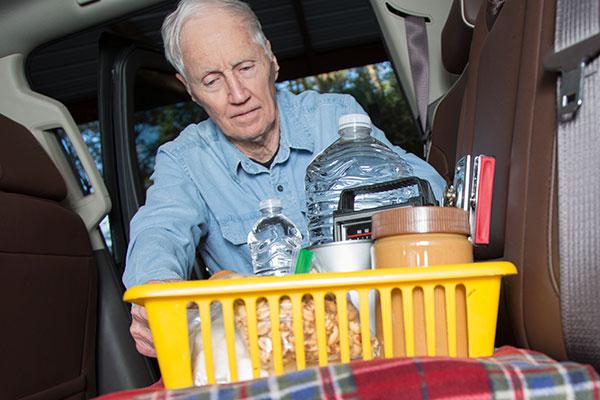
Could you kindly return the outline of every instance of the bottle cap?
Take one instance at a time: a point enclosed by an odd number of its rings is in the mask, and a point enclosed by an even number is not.
[[[268,208],[282,208],[282,202],[280,199],[276,198],[273,198],[269,199],[261,200],[259,204],[259,209],[262,210]]]
[[[453,207],[442,207],[420,206],[418,207],[401,207],[375,213],[372,217],[372,230],[374,239],[401,234],[432,233],[450,233],[459,234],[467,236],[469,233],[469,228],[468,214],[464,209]]]
[[[347,114],[340,117],[338,123],[338,127],[340,130],[349,127],[361,127],[372,128],[371,121],[368,115],[364,114]]]

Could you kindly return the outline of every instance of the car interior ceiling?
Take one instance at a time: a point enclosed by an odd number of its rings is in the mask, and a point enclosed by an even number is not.
[[[560,360],[568,359],[560,312],[558,246],[555,142],[556,128],[555,113],[555,77],[544,72],[542,57],[553,47],[556,4],[550,0],[507,0],[499,11],[484,0],[454,0],[443,35],[443,59],[446,69],[461,76],[438,106],[433,122],[430,161],[448,181],[452,180],[455,161],[466,154],[487,154],[496,158],[490,247],[476,249],[477,260],[509,260],[519,267],[519,274],[505,280],[498,344],[512,344],[538,350]],[[39,399],[62,397],[83,398],[112,391],[147,385],[156,377],[151,367],[137,355],[127,329],[128,319],[127,309],[121,301],[122,288],[107,252],[92,252],[83,222],[60,204],[66,193],[59,173],[42,149],[24,127],[0,115],[0,129],[11,134],[2,136],[1,156],[11,161],[2,167],[8,174],[0,175],[0,213],[17,227],[0,230],[0,257],[3,265],[20,265],[14,277],[5,277],[1,293],[7,303],[18,303],[21,308],[39,308],[39,299],[57,299],[42,319],[28,319],[16,311],[7,316],[14,347],[7,358],[24,370],[33,362],[41,373],[34,376],[22,374],[12,379],[9,393],[13,399],[37,394]],[[318,71],[339,54],[345,55],[336,67],[357,59],[349,56],[361,48],[365,50],[364,60],[370,62],[386,57],[382,45],[365,39],[355,47],[323,48],[322,58],[313,50],[281,57],[282,71],[289,65],[290,77]],[[68,41],[54,43],[37,51],[29,61],[30,84],[41,92],[60,99],[66,81],[52,83],[42,69],[56,72],[61,66],[36,61],[69,45]],[[146,79],[161,82],[171,100],[185,95],[173,77],[148,72],[137,84],[144,90]],[[63,99],[66,103],[88,104],[97,87],[87,76],[86,84]],[[170,4],[152,8],[157,16],[149,30],[156,30],[156,22],[162,19]],[[131,33],[131,26],[121,22],[120,32]],[[39,344],[31,354],[23,355],[32,342]],[[50,264],[41,254],[57,254]],[[24,282],[48,282],[53,284],[33,285]],[[291,8],[295,18],[303,14]],[[307,32],[300,39],[306,46]],[[274,40],[274,50],[283,45]],[[13,258],[9,254],[18,253],[23,257]],[[473,30],[465,22],[474,24]]]
[[[248,1],[260,20],[266,35],[270,40],[280,66],[279,82],[357,66],[381,62],[388,59],[375,16],[367,2],[363,0],[332,0],[327,2],[278,1],[274,2]],[[162,43],[159,32],[164,17],[175,8],[176,0],[168,0],[120,18],[44,44],[33,50],[27,60],[28,78],[32,87],[38,92],[59,100],[67,106],[78,123],[92,121],[97,113],[96,95],[97,91],[98,47],[100,36],[105,33],[126,38],[162,52]]]

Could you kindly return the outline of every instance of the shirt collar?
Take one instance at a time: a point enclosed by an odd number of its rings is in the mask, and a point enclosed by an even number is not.
[[[290,148],[312,152],[314,151],[314,139],[301,111],[299,101],[297,96],[286,90],[279,90],[277,93],[277,102],[279,107],[281,139],[284,143],[286,140]]]
[[[286,90],[278,90],[276,96],[280,122],[280,139],[279,150],[273,162],[275,164],[283,162],[287,160],[291,149],[303,150],[313,152],[314,150],[314,139],[310,130],[304,119],[300,114],[300,105],[299,107],[297,96]],[[233,144],[228,140],[218,126],[211,121],[211,123],[218,134],[226,165],[233,177],[235,177],[240,166],[247,172],[253,174],[264,172],[265,168],[257,164],[252,161]]]

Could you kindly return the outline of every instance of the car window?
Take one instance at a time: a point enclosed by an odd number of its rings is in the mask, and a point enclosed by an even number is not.
[[[54,135],[69,163],[73,172],[80,189],[84,195],[93,194],[93,187],[87,174],[85,171],[72,143],[62,128],[52,129]],[[100,173],[103,174],[102,151],[100,132],[98,120],[79,124],[78,127],[83,139]],[[105,216],[99,225],[100,230],[103,237],[108,248],[112,251],[112,241],[109,218]]]
[[[283,82],[277,85],[297,93],[309,89],[316,90],[322,93],[344,93],[352,95],[363,107],[375,125],[383,130],[389,140],[394,144],[421,157],[423,149],[420,139],[418,130],[395,74],[393,67],[389,61],[351,68]]]
[[[146,110],[135,110],[134,117],[134,138],[137,160],[138,173],[145,190],[151,185],[150,176],[153,172],[156,153],[160,145],[173,139],[189,124],[201,122],[208,117],[201,107],[191,101],[183,101],[175,103],[153,108]]]

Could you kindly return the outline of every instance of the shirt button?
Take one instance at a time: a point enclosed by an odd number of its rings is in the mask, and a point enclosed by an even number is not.
[[[284,189],[282,185],[278,185],[277,188],[277,189],[279,192],[283,192]]]

